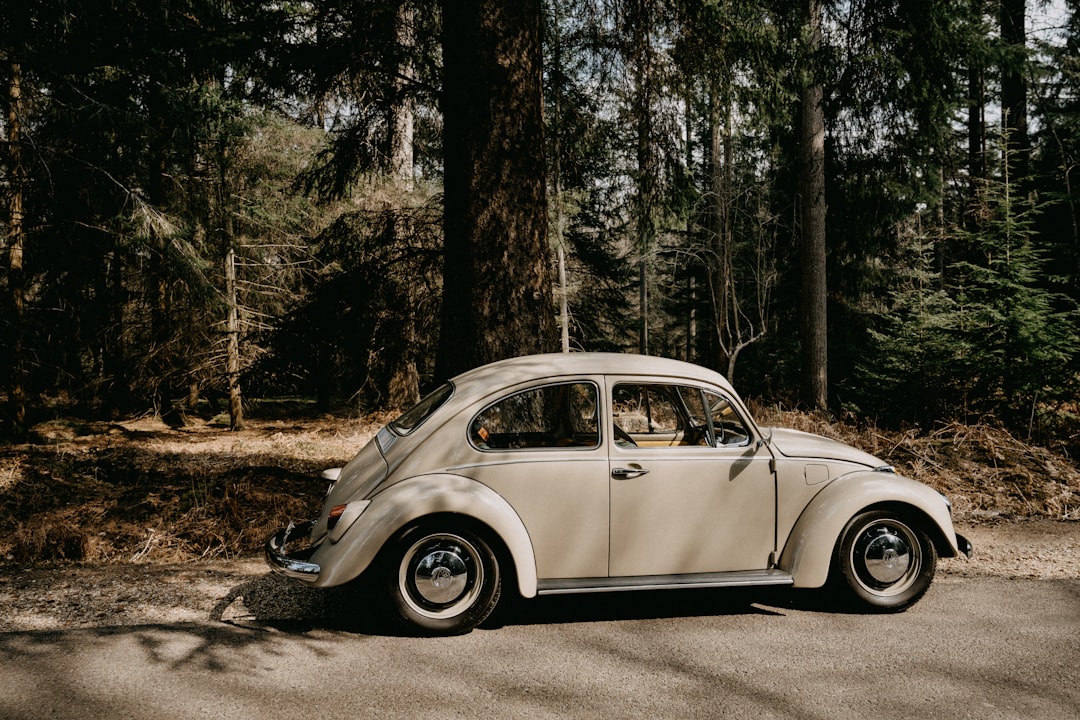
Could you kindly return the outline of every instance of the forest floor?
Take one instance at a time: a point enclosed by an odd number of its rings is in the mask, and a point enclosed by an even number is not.
[[[188,612],[193,602],[206,602],[208,582],[221,593],[266,570],[259,558],[265,538],[294,519],[310,518],[317,510],[326,489],[320,470],[344,464],[390,417],[383,415],[353,417],[270,411],[264,407],[237,433],[213,422],[195,420],[177,430],[150,418],[108,423],[55,420],[34,427],[31,443],[0,446],[0,594],[10,614],[0,630],[138,621],[146,605],[147,581],[169,598],[145,611],[149,617]],[[894,465],[899,473],[931,485],[951,498],[957,527],[976,544],[975,559],[943,561],[943,575],[996,575],[1049,578],[1080,577],[1080,464],[1048,449],[1029,445],[999,428],[950,424],[928,432],[900,432],[840,423],[815,415],[758,408],[758,422],[825,434],[868,451]]]

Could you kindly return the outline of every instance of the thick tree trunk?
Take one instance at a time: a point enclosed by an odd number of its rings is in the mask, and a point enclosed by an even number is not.
[[[823,88],[818,79],[812,78],[801,91],[800,142],[800,191],[802,206],[800,310],[800,328],[803,401],[812,408],[823,409],[827,406],[827,295],[826,270],[825,142]],[[822,7],[819,0],[807,0],[810,57],[820,48]],[[814,72],[813,61],[810,72]]]
[[[1001,84],[1003,123],[1008,136],[1007,148],[1014,167],[1013,175],[1023,181],[1028,175],[1028,164],[1030,153],[1027,116],[1027,85],[1024,72],[1026,65],[1026,35],[1025,0],[1001,0],[1000,11],[1000,26],[1002,42],[1005,46],[1005,58],[1002,64],[1002,77]]]
[[[436,373],[442,379],[484,363],[504,358],[553,349],[555,332],[552,302],[552,274],[548,242],[542,107],[541,0],[443,0],[445,203],[445,249],[443,314]]]
[[[414,103],[410,86],[414,70],[411,58],[415,44],[414,30],[415,10],[412,0],[403,0],[398,8],[395,20],[396,48],[398,57],[394,104],[391,109],[391,173],[397,186],[402,192],[402,199],[414,190]],[[387,361],[390,367],[386,396],[388,408],[405,409],[419,400],[419,379],[416,364],[416,335],[415,294],[410,285],[404,289],[404,305],[400,319],[399,338],[387,346],[398,349]],[[406,241],[413,228],[412,222],[403,214],[394,220],[392,230],[399,244]]]
[[[414,103],[411,85],[414,70],[411,56],[414,51],[415,41],[414,33],[415,11],[412,0],[402,0],[398,8],[395,19],[395,45],[398,56],[396,78],[394,85],[394,96],[390,112],[390,171],[397,184],[407,192],[412,192],[414,181]]]
[[[8,128],[7,157],[9,181],[8,232],[8,282],[11,295],[13,344],[10,350],[10,376],[8,383],[11,429],[13,435],[20,436],[26,431],[26,394],[25,379],[26,373],[23,343],[23,336],[25,325],[25,274],[23,264],[25,237],[23,225],[23,197],[26,178],[21,149],[22,93],[20,64],[13,60],[10,65],[10,76],[8,90]]]

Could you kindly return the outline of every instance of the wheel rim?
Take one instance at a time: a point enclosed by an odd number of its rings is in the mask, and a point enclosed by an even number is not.
[[[915,532],[904,523],[894,519],[886,519],[869,522],[860,529],[851,547],[849,560],[857,582],[870,593],[881,596],[897,595],[907,590],[919,575],[923,561],[921,547]]]
[[[479,552],[473,543],[459,535],[440,533],[425,536],[413,543],[404,555],[399,570],[398,581],[402,596],[413,610],[423,616],[435,619],[455,617],[473,606],[480,594],[484,583],[484,571]]]

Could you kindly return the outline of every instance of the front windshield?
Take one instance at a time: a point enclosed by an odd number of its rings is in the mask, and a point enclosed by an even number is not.
[[[390,423],[390,427],[399,435],[406,435],[418,427],[440,407],[453,394],[453,386],[447,382],[423,398],[419,402],[396,419]]]

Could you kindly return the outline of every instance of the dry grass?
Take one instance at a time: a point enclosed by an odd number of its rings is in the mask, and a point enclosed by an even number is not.
[[[830,421],[821,414],[810,414],[771,407],[756,409],[757,421],[763,425],[785,426],[830,437],[866,450],[895,466],[900,474],[923,482],[946,494],[953,503],[955,516],[964,520],[1043,518],[1059,520],[1080,520],[1080,467],[1072,460],[1045,448],[1029,444],[1013,436],[1003,428],[987,425],[944,424],[930,432],[881,430],[873,425]]]
[[[246,430],[235,433],[203,422],[176,431],[150,419],[97,425],[60,421],[36,427],[35,443],[0,447],[0,564],[24,564],[52,560],[110,562],[183,562],[199,558],[227,558],[257,554],[267,536],[290,520],[310,516],[326,489],[318,474],[323,468],[344,464],[390,417],[347,418],[327,416],[298,420],[252,420]],[[1070,460],[1017,440],[998,427],[947,425],[928,433],[886,431],[870,426],[831,422],[822,416],[770,408],[756,409],[761,425],[781,425],[829,436],[867,450],[896,466],[900,472],[941,490],[952,499],[957,519],[970,522],[1021,518],[1080,519],[1080,469]]]
[[[318,475],[321,469],[345,463],[387,419],[377,416],[360,419],[327,417],[297,421],[252,421],[247,429],[234,433],[202,422],[177,431],[151,419],[83,427],[61,421],[35,428],[38,443],[0,447],[0,562],[29,563],[43,560],[142,561],[182,561],[194,558],[229,557],[257,552],[268,535],[292,519],[309,516],[326,489]]]

